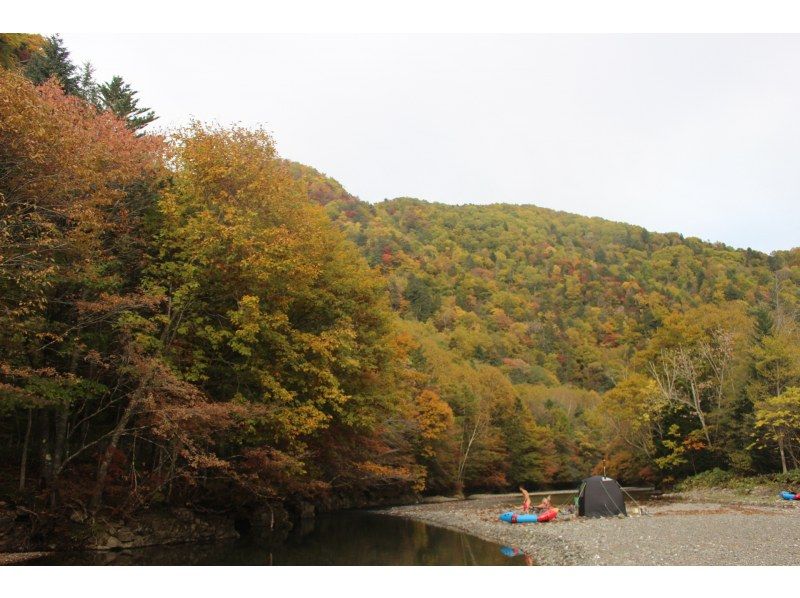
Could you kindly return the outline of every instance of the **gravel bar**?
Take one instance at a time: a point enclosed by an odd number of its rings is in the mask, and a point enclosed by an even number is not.
[[[508,524],[498,520],[499,513],[519,508],[519,500],[506,502],[486,499],[394,507],[379,512],[418,520],[437,526],[464,532],[488,541],[517,548],[531,556],[536,564],[545,565],[800,565],[800,502],[774,500],[769,504],[750,504],[703,502],[647,502],[642,505],[644,514],[621,517],[592,519],[569,516],[544,524]]]

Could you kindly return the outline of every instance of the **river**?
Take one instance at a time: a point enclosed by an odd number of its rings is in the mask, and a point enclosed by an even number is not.
[[[501,546],[461,532],[441,528],[419,521],[367,511],[340,511],[301,522],[282,543],[272,545],[245,539],[221,544],[190,544],[109,551],[83,551],[68,553],[53,553],[28,563],[35,565],[354,565],[531,565],[534,559],[512,546]],[[479,508],[498,508],[498,513],[509,508],[509,501],[519,502],[519,494],[500,494],[473,495],[467,503]],[[553,504],[560,506],[572,504],[576,491],[531,492],[534,503],[549,494]],[[630,488],[625,491],[628,508],[651,497],[651,488]]]
[[[87,551],[52,554],[27,563],[33,565],[287,565],[524,565],[531,560],[513,548],[501,546],[458,532],[431,526],[421,522],[364,511],[345,511],[320,516],[297,527],[283,543],[275,546],[244,540],[220,544],[190,544],[115,551]]]

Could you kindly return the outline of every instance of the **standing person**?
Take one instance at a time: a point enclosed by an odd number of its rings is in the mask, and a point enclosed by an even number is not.
[[[529,513],[531,506],[531,500],[528,492],[520,484],[519,489],[523,496],[523,500],[522,511],[525,513]]]

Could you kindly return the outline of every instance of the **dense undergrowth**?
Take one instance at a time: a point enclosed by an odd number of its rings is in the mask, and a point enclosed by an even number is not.
[[[682,491],[724,489],[746,493],[757,488],[774,490],[776,493],[782,490],[800,491],[800,469],[794,469],[784,473],[772,473],[746,476],[717,468],[686,478],[675,485],[675,490]]]

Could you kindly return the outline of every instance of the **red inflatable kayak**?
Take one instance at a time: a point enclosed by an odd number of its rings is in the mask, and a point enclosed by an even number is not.
[[[551,521],[556,518],[558,513],[558,509],[552,508],[543,512],[538,515],[538,522],[544,522]]]

